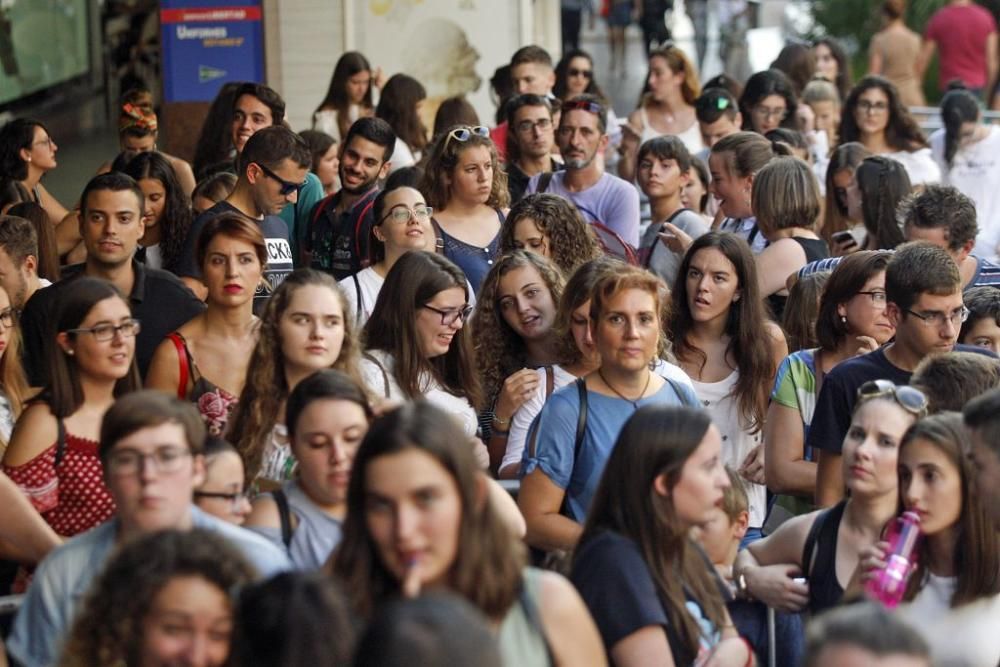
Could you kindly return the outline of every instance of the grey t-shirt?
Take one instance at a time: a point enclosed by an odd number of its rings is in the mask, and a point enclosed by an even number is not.
[[[654,222],[648,226],[640,244],[640,248],[647,258],[645,265],[653,272],[664,280],[672,290],[684,253],[675,253],[658,238],[658,234],[662,229],[662,221]],[[690,209],[682,209],[669,221],[694,240],[709,231],[709,226],[699,214]]]

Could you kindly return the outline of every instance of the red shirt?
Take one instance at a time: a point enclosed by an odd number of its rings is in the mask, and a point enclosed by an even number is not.
[[[981,89],[987,86],[986,42],[989,35],[997,32],[997,25],[991,13],[981,6],[970,4],[960,6],[948,5],[935,12],[928,23],[925,33],[925,39],[936,42],[939,53],[939,88],[944,91],[952,80],[959,79],[970,89]]]

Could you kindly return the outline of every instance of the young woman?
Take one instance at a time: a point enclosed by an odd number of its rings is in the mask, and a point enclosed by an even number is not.
[[[396,136],[395,148],[390,160],[392,171],[415,165],[419,161],[428,142],[427,130],[421,118],[421,109],[427,96],[425,88],[419,81],[405,74],[396,74],[389,78],[382,90],[379,102],[375,110],[375,116],[384,120],[391,126]]]
[[[61,296],[61,307],[54,317],[56,339],[50,350],[50,380],[39,398],[27,407],[19,419],[3,459],[3,472],[20,486],[49,525],[59,534],[67,537],[81,533],[107,520],[114,513],[114,503],[105,485],[97,450],[101,419],[115,398],[138,388],[139,379],[134,360],[135,337],[141,324],[132,317],[128,303],[111,283],[94,278],[80,277],[66,285]]]
[[[594,235],[573,204],[561,196],[543,193],[534,193],[524,197],[511,208],[501,232],[500,251],[504,255],[518,249],[539,254],[551,260],[562,272],[564,277],[569,278],[581,264],[605,255]]]
[[[333,194],[338,188],[338,175],[339,161],[338,150],[339,144],[334,138],[324,132],[313,130],[304,130],[298,134],[308,143],[312,157],[311,172],[315,174],[319,179],[325,195]]]
[[[688,179],[681,192],[681,202],[683,206],[697,212],[706,223],[711,223],[712,219],[708,209],[710,197],[710,176],[708,168],[704,161],[697,157],[692,157],[692,165],[689,170]]]
[[[246,475],[242,459],[234,446],[222,438],[215,436],[208,436],[204,445],[205,473],[204,482],[194,491],[194,503],[206,513],[236,525],[243,525],[251,509],[246,490]]]
[[[361,363],[362,376],[371,395],[392,401],[414,400],[423,397],[453,415],[460,423],[468,439],[474,439],[478,431],[477,407],[484,405],[480,380],[476,368],[471,332],[464,326],[472,313],[467,282],[459,268],[441,256],[425,251],[411,251],[398,260],[389,273],[364,332],[366,351]]]
[[[490,468],[496,473],[506,448],[506,440],[513,418],[524,402],[537,388],[538,376],[534,369],[558,362],[557,344],[558,340],[555,330],[556,305],[563,295],[564,278],[557,268],[542,256],[524,251],[515,251],[501,257],[487,275],[472,319],[474,346],[479,374],[482,379],[486,410],[483,414],[490,420],[485,432],[489,432]]]
[[[797,116],[797,99],[791,82],[783,72],[773,69],[756,72],[748,79],[739,101],[740,110],[743,121],[743,130],[763,134],[778,127],[794,128]]]
[[[819,312],[813,323],[818,343],[816,347],[793,352],[781,362],[772,391],[763,433],[765,452],[765,475],[769,489],[774,493],[799,498],[802,502],[788,498],[781,501],[786,510],[798,514],[805,507],[811,506],[816,484],[816,464],[812,455],[804,446],[823,379],[841,361],[875,350],[894,336],[894,328],[886,315],[885,273],[890,256],[887,252],[861,251],[845,257],[831,273],[819,301]]]
[[[591,94],[604,99],[608,99],[596,81],[593,60],[590,54],[582,50],[574,49],[565,53],[557,64],[555,70],[556,80],[553,89],[553,94],[562,101],[567,101],[578,95],[585,94]]]
[[[405,186],[392,188],[388,186],[375,198],[372,208],[371,246],[374,264],[339,282],[348,303],[348,314],[353,317],[357,328],[363,328],[370,317],[387,275],[398,259],[411,250],[434,250],[436,238],[431,221],[433,209],[425,204],[423,195],[416,189]]]
[[[793,518],[784,523],[772,534],[751,544],[737,556],[734,572],[736,584],[742,597],[748,596],[781,611],[799,611],[806,608],[814,614],[839,604],[857,566],[863,549],[877,541],[885,525],[896,513],[897,499],[896,469],[900,443],[907,429],[917,419],[926,414],[927,402],[922,393],[910,387],[898,387],[885,380],[865,382],[860,388],[851,423],[843,444],[843,471],[849,497],[833,507]],[[805,576],[807,584],[794,580]]]
[[[908,107],[927,105],[923,92],[921,79],[917,74],[915,68],[921,49],[921,38],[919,34],[909,29],[905,24],[906,0],[885,0],[881,6],[882,27],[872,38],[869,46],[868,63],[868,74],[883,76],[899,90],[901,103]]]
[[[59,666],[66,667],[121,664],[140,665],[193,664],[203,667],[221,667],[228,664],[233,613],[232,593],[255,579],[253,569],[225,539],[214,533],[202,530],[159,532],[144,536],[124,544],[92,586],[72,627]]]
[[[8,176],[18,181],[30,194],[35,202],[44,207],[53,225],[57,224],[67,216],[69,211],[52,196],[41,183],[41,179],[57,166],[56,155],[58,148],[41,122],[30,119],[19,118],[8,122],[0,131],[0,175]]]
[[[312,129],[324,132],[339,142],[343,140],[353,122],[363,116],[370,116],[374,114],[373,87],[380,72],[373,72],[368,60],[360,52],[352,51],[343,54],[336,63],[326,95],[313,114]]]
[[[752,190],[754,177],[774,156],[774,145],[760,134],[753,132],[739,132],[721,139],[713,146],[707,162],[711,173],[711,190],[725,219],[719,229],[734,231],[743,237],[756,253],[766,247],[766,240],[760,232],[752,207]]]
[[[486,127],[453,127],[431,149],[420,189],[435,212],[433,220],[444,255],[462,269],[476,293],[486,274],[498,255],[500,234],[506,215],[509,198],[505,173],[498,165],[499,157]]]
[[[679,137],[690,153],[694,154],[704,149],[700,131],[693,104],[700,94],[698,78],[693,66],[681,49],[673,45],[650,52],[649,57],[649,67],[645,85],[637,110],[630,114],[621,145],[622,160],[618,164],[619,175],[627,180],[634,180],[637,162],[636,157],[639,146],[650,139],[663,135],[674,135]]]
[[[866,238],[861,247],[870,250],[891,250],[906,241],[896,217],[896,211],[900,201],[912,192],[911,183],[904,165],[894,159],[884,156],[875,155],[864,159],[855,172],[853,181],[848,185],[846,198],[849,217],[860,218],[865,228]]]
[[[169,335],[156,350],[147,373],[146,386],[164,391],[196,404],[211,435],[222,435],[247,378],[250,358],[257,342],[259,320],[252,313],[254,295],[260,284],[267,258],[265,242],[258,225],[241,215],[226,213],[213,218],[206,223],[197,242],[196,255],[208,291],[206,310]]]
[[[322,369],[300,382],[290,394],[286,409],[286,422],[293,454],[298,463],[295,478],[269,494],[261,494],[255,500],[246,526],[287,552],[294,567],[301,570],[315,570],[321,568],[339,542],[346,511],[346,496],[353,460],[366,433],[372,413],[363,389],[353,380],[338,371]]]
[[[0,287],[0,454],[10,441],[15,422],[22,413],[29,389],[21,362],[21,345],[16,313],[5,290]]]
[[[922,541],[917,550],[916,568],[910,577],[900,614],[927,638],[936,664],[960,664],[986,667],[996,664],[1000,658],[1000,639],[992,630],[1000,619],[1000,540],[979,492],[975,488],[976,465],[968,456],[971,444],[960,414],[952,412],[930,416],[910,426],[899,447],[898,481],[900,509],[919,514]],[[863,580],[872,577],[872,570],[885,568],[887,542],[880,542],[864,551],[861,568]]]
[[[589,316],[594,345],[602,361],[596,371],[553,393],[538,416],[536,447],[526,454],[518,502],[527,523],[527,542],[534,547],[546,550],[570,549],[576,544],[601,473],[622,426],[640,406],[649,404],[694,405],[698,401],[681,371],[672,365],[673,377],[667,379],[653,369],[663,349],[663,312],[667,305],[666,289],[661,281],[646,271],[633,267],[623,267],[617,271],[605,273],[594,287]]]
[[[467,599],[491,620],[497,633],[506,665],[605,665],[597,632],[578,595],[560,575],[525,567],[524,550],[484,496],[485,479],[478,471],[472,452],[464,445],[462,429],[441,410],[422,400],[399,408],[375,420],[357,454],[347,494],[347,511],[342,540],[332,560],[332,573],[342,579],[355,613],[368,620],[387,601],[401,594],[414,598],[423,590],[443,589]]]
[[[814,232],[821,210],[820,196],[815,177],[806,162],[794,157],[776,157],[760,170],[753,181],[751,205],[756,215],[759,228],[770,244],[756,257],[761,298],[766,298],[775,319],[781,321],[788,292],[785,286],[789,277],[810,262],[829,257],[828,245]]]
[[[816,68],[816,61],[814,53],[806,44],[795,42],[789,42],[784,45],[774,61],[770,64],[770,68],[782,72],[789,80],[797,97],[801,97],[804,88],[813,78]]]
[[[848,188],[856,187],[855,172],[863,160],[872,155],[860,142],[841,143],[832,152],[825,173],[825,203],[823,209],[823,221],[820,231],[821,237],[827,242],[833,255],[840,256],[864,243],[865,232],[862,219],[849,217],[851,213],[859,213],[848,208]],[[850,231],[852,235],[847,239],[840,233]]]
[[[1000,127],[983,123],[978,98],[967,90],[961,89],[947,92],[940,105],[944,128],[936,131],[930,137],[931,151],[942,171],[942,183],[955,187],[975,202],[979,232],[972,254],[996,262],[1000,253],[1000,226],[996,221],[1000,211],[1000,199],[996,185],[1000,180],[1000,166],[994,158],[1000,151]]]
[[[820,306],[820,299],[830,275],[831,271],[818,271],[797,278],[789,289],[789,293],[781,321],[781,327],[785,333],[790,353],[818,346],[815,328]]]
[[[248,374],[235,410],[229,422],[228,433],[244,460],[249,481],[259,480],[270,489],[292,478],[296,465],[284,423],[285,403],[290,393],[300,381],[320,369],[335,368],[356,379],[360,378],[357,365],[360,346],[342,293],[333,279],[327,274],[309,269],[299,269],[290,274],[268,300],[260,320],[259,335],[248,365],[253,371]]]
[[[962,325],[958,340],[959,343],[981,347],[991,350],[995,353],[1000,354],[1000,291],[991,285],[983,285],[969,288],[963,292],[963,299],[970,312],[968,318]]]
[[[939,183],[942,173],[934,160],[922,131],[901,101],[896,86],[880,76],[865,76],[852,90],[844,104],[839,140],[843,143],[857,141],[863,144],[871,153],[895,159],[903,164],[913,185]]]
[[[244,82],[238,81],[231,81],[222,85],[209,108],[199,134],[192,165],[196,178],[199,182],[231,167],[233,163],[234,151],[232,136],[233,110],[237,91]]]
[[[551,394],[556,390],[597,369],[601,362],[592,338],[589,325],[591,296],[595,286],[606,272],[620,269],[623,265],[621,261],[608,257],[601,257],[581,265],[568,281],[560,299],[553,329],[557,337],[555,345],[559,363],[537,369],[534,388],[514,414],[499,472],[500,478],[513,479],[519,477],[524,450],[532,432],[531,426]]]
[[[800,109],[800,129],[807,138],[813,162],[813,171],[821,182],[825,177],[830,155],[831,147],[838,146],[842,101],[833,83],[818,78],[808,83],[803,91]],[[807,111],[808,120],[804,121],[802,111]]]
[[[766,318],[764,302],[760,297],[756,263],[746,243],[730,233],[710,232],[695,241],[684,256],[672,294],[674,307],[667,328],[673,344],[672,352],[682,370],[691,378],[699,402],[711,416],[722,434],[724,462],[749,482],[750,522],[747,539],[758,537],[765,518],[766,507],[761,436],[769,394],[777,366],[788,352],[784,336],[777,325]]]
[[[572,579],[595,619],[612,664],[621,667],[654,664],[670,666],[700,664],[737,665],[754,664],[752,646],[738,635],[726,608],[713,567],[691,540],[690,529],[707,524],[730,482],[722,463],[722,438],[705,411],[682,407],[645,406],[626,422],[604,470],[574,560]]]
[[[139,240],[140,254],[147,266],[158,269],[174,270],[181,254],[192,220],[192,212],[189,198],[184,194],[171,166],[162,154],[150,151],[138,154],[125,167],[124,172],[136,180],[143,192],[146,211],[143,220],[146,229]]]
[[[816,41],[813,47],[815,57],[816,67],[815,75],[832,83],[836,86],[841,100],[845,99],[851,90],[851,64],[846,52],[839,42],[831,37],[825,37]]]

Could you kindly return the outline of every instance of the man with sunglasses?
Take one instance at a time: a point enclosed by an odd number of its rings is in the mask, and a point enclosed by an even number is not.
[[[506,167],[511,206],[523,197],[531,177],[540,173],[557,171],[562,166],[554,160],[551,154],[555,142],[552,107],[546,97],[527,92],[512,99],[506,105],[506,115],[509,128],[507,136],[507,152],[508,160]]]
[[[194,220],[186,238],[183,252],[178,261],[177,272],[185,283],[202,298],[207,291],[201,280],[201,268],[196,261],[196,246],[198,237],[207,221],[223,213],[239,213],[258,223],[265,239],[268,255],[267,265],[264,270],[264,279],[256,291],[254,298],[254,312],[259,314],[270,295],[293,269],[293,257],[288,228],[278,215],[288,204],[296,202],[311,163],[311,152],[303,139],[283,126],[275,126],[262,129],[250,136],[237,160],[239,171],[236,185],[228,197],[203,213]]]
[[[876,351],[851,358],[839,364],[824,377],[806,442],[807,447],[819,452],[816,501],[819,506],[830,506],[843,497],[843,483],[840,460],[843,440],[848,430],[859,388],[874,380],[887,380],[896,385],[908,385],[916,367],[927,357],[955,350],[993,354],[981,348],[956,344],[961,327],[969,313],[963,302],[959,269],[947,252],[929,243],[915,242],[900,246],[891,259],[886,271],[886,314],[895,328],[895,340]]]
[[[150,389],[123,396],[109,409],[102,421],[98,453],[103,469],[103,479],[115,501],[116,513],[109,521],[64,543],[42,561],[14,622],[7,649],[18,665],[51,665],[58,661],[60,645],[72,626],[78,607],[94,580],[121,542],[161,530],[206,530],[221,536],[265,578],[292,568],[284,552],[256,534],[204,513],[192,504],[194,489],[204,481],[205,425],[193,404]]]
[[[51,330],[53,314],[60,307],[65,285],[80,276],[98,278],[113,283],[123,294],[127,294],[132,315],[143,324],[136,338],[135,356],[140,373],[144,376],[156,348],[164,337],[204,310],[205,306],[172,273],[148,267],[133,258],[144,231],[143,215],[145,199],[139,185],[129,176],[115,171],[94,177],[87,183],[80,199],[79,232],[88,255],[84,263],[66,267],[62,274],[62,280],[47,288],[35,291],[24,307],[20,320],[24,353],[22,359],[30,386],[43,387],[49,380],[48,354],[55,343],[55,332]]]
[[[584,94],[575,97],[563,104],[556,138],[565,166],[564,171],[537,174],[530,179],[526,193],[548,192],[562,196],[571,201],[588,221],[603,224],[635,249],[639,244],[639,198],[637,189],[626,181],[605,171],[604,160],[598,159],[598,154],[603,154],[607,146],[607,111],[600,99],[593,95]]]

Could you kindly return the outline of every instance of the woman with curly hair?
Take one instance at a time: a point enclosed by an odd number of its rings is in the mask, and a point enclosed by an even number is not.
[[[541,255],[552,261],[568,279],[581,264],[605,255],[588,225],[571,202],[561,196],[543,193],[534,193],[524,197],[513,206],[501,231],[500,253],[507,254],[515,250],[523,250]]]
[[[168,160],[161,154],[152,151],[138,154],[129,161],[123,172],[138,183],[144,194],[145,212],[144,218],[145,230],[139,241],[140,249],[139,253],[148,267],[173,271],[183,248],[193,217],[190,200],[183,191]]]
[[[419,161],[428,142],[427,130],[420,116],[421,108],[427,96],[425,88],[419,81],[405,74],[394,74],[386,83],[381,92],[381,96],[375,111],[375,117],[385,120],[392,128],[396,136],[395,149],[390,159],[391,171],[415,165]]]
[[[497,470],[506,447],[506,439],[512,419],[525,400],[536,390],[539,379],[534,369],[558,361],[554,328],[556,306],[562,295],[564,279],[557,267],[540,255],[517,250],[500,258],[485,278],[472,321],[477,364],[483,383],[487,409],[483,414],[488,420],[489,446],[492,471]]]
[[[91,667],[97,665],[187,664],[195,650],[202,659],[196,663],[203,667],[218,667],[227,664],[233,620],[233,592],[257,578],[254,570],[226,539],[210,531],[196,529],[189,531],[160,531],[131,541],[121,548],[92,586],[69,635],[59,663],[60,667]]]
[[[146,385],[192,402],[197,406],[211,435],[220,436],[225,432],[227,422],[246,381],[250,358],[257,341],[259,321],[252,312],[254,295],[260,284],[267,259],[265,240],[258,225],[240,214],[225,213],[207,221],[197,241],[196,255],[207,289],[207,309],[167,336],[154,353],[146,378]]]
[[[477,294],[484,277],[498,255],[500,234],[507,212],[509,197],[505,173],[499,166],[499,156],[486,127],[456,126],[440,137],[431,150],[420,189],[435,212],[432,218],[444,256],[459,266],[465,274]]]
[[[895,86],[883,77],[870,75],[861,79],[848,96],[844,105],[840,130],[840,143],[858,141],[874,155],[883,155],[901,162],[905,167],[913,185],[938,183],[941,178],[940,169],[933,158],[927,141],[916,122],[902,102]]]
[[[360,347],[343,293],[330,275],[310,269],[299,269],[290,274],[267,301],[260,321],[258,341],[250,357],[248,377],[228,426],[229,437],[243,456],[248,481],[259,480],[268,490],[292,478],[296,466],[284,421],[285,403],[290,393],[300,381],[320,369],[334,368],[359,381],[358,361]]]

